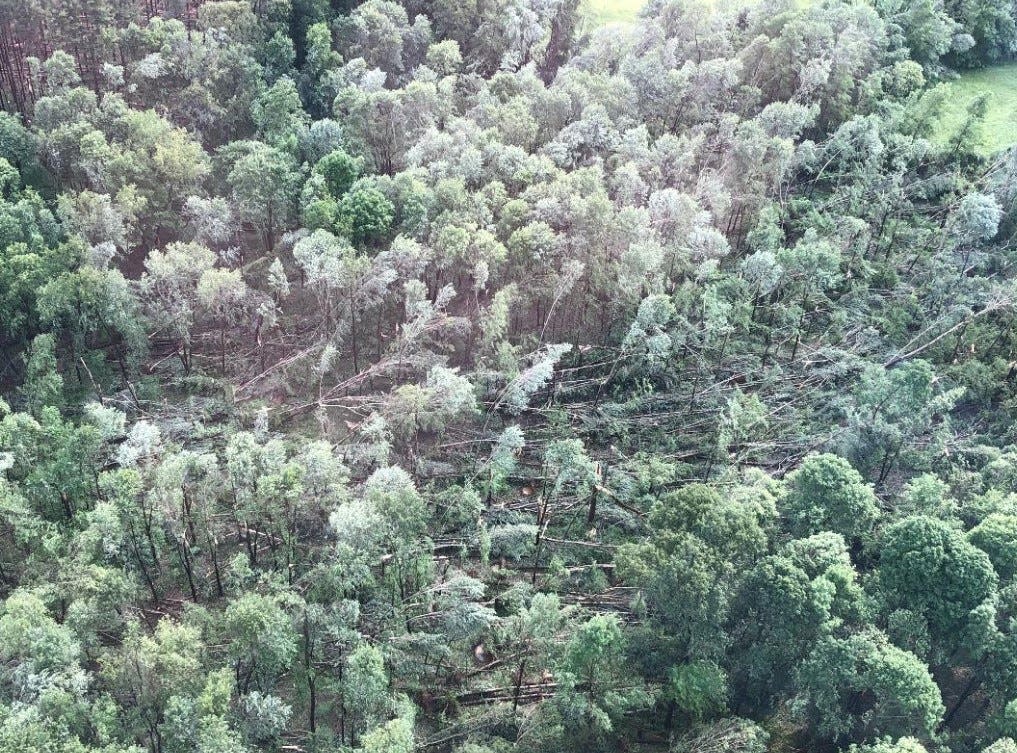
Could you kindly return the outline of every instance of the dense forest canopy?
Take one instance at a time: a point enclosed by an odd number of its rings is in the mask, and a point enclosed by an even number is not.
[[[593,753],[621,751],[692,753],[1017,753],[1017,153],[986,133],[987,95],[954,103],[955,78],[1017,57],[1017,3],[1001,0],[760,0],[746,4],[651,0],[631,24],[602,24],[611,9],[565,0],[0,0],[0,753]]]

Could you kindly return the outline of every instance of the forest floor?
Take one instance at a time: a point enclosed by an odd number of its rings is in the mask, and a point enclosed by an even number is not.
[[[963,73],[960,78],[951,84],[951,96],[942,119],[941,135],[946,139],[956,131],[962,120],[967,106],[979,92],[990,93],[989,107],[983,130],[983,153],[988,154],[1017,143],[1017,62]]]

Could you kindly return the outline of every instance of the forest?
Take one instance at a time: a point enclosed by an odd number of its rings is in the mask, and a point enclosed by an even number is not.
[[[496,0],[0,0],[0,753],[1017,753],[1017,127],[1017,1],[1004,0],[648,0]]]

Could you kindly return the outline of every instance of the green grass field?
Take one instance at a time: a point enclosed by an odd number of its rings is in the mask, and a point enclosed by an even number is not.
[[[1017,64],[1007,64],[965,73],[956,81],[951,84],[951,96],[942,120],[941,134],[945,140],[955,133],[963,119],[966,107],[979,92],[990,93],[989,107],[983,130],[983,149],[986,154],[1017,143]]]
[[[603,24],[621,22],[631,22],[635,20],[645,0],[589,0],[590,11],[597,22]]]

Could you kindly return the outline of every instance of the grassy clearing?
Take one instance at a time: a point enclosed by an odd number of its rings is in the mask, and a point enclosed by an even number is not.
[[[956,132],[964,117],[967,106],[979,92],[990,93],[989,107],[983,129],[983,150],[987,154],[1017,143],[1017,62],[964,73],[961,78],[951,84],[951,96],[941,122],[940,133],[944,141]]]
[[[631,22],[635,21],[646,0],[589,0],[590,12],[597,23],[604,24],[620,22]]]

